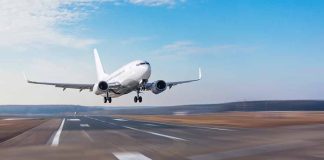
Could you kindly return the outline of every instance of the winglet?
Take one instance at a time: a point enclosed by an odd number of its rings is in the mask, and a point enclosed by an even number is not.
[[[199,76],[198,80],[201,80],[202,77],[201,68],[199,68]]]

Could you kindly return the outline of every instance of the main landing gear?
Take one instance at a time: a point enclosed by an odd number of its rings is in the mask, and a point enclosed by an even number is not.
[[[142,101],[142,97],[140,96],[135,96],[134,98],[134,102],[137,103],[137,102],[141,103]]]
[[[137,103],[137,102],[141,103],[142,102],[142,98],[143,97],[139,96],[140,91],[138,88],[137,92],[137,96],[134,97],[134,102]]]
[[[104,103],[107,103],[107,100],[110,104],[112,102],[112,98],[110,97],[109,96],[108,92],[106,97],[104,97]]]
[[[112,98],[110,97],[106,98],[108,97],[104,97],[104,103],[108,103],[107,102],[111,103],[112,102]]]

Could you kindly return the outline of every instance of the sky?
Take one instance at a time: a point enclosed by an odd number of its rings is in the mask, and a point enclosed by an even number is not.
[[[198,82],[176,86],[158,95],[148,92],[143,93],[143,104],[134,104],[133,99],[135,92],[113,100],[112,106],[129,106],[142,105],[149,106],[216,103],[251,100],[324,99],[324,9],[324,1],[317,0],[159,0],[0,0],[0,104],[72,104],[93,106],[104,105],[102,98],[88,91],[67,90],[46,86],[26,84],[21,72],[26,72],[29,79],[43,81],[78,83],[96,83],[96,78],[94,61],[92,52],[93,48],[97,48],[106,71],[110,73],[132,60],[140,59],[150,61],[152,69],[151,81],[159,80],[172,81],[192,79],[198,76],[198,68],[202,67],[203,79]]]

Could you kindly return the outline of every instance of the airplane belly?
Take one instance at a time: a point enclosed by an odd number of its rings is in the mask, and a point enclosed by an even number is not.
[[[137,88],[139,84],[139,82],[135,80],[130,79],[126,79],[128,80],[125,80],[121,82],[119,83],[121,83],[121,87],[120,88],[109,91],[109,96],[113,98],[116,98],[121,96],[125,94],[127,94],[137,89]],[[102,96],[107,96],[104,94],[102,94]]]
[[[122,80],[121,85],[122,87],[120,89],[116,90],[118,93],[126,94],[129,93],[133,91],[138,87],[139,83],[139,81],[131,79],[127,79],[123,81]]]

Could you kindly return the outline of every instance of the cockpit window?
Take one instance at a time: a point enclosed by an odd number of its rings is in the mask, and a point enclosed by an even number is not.
[[[151,65],[147,62],[143,62],[136,64],[136,66],[145,65]]]

